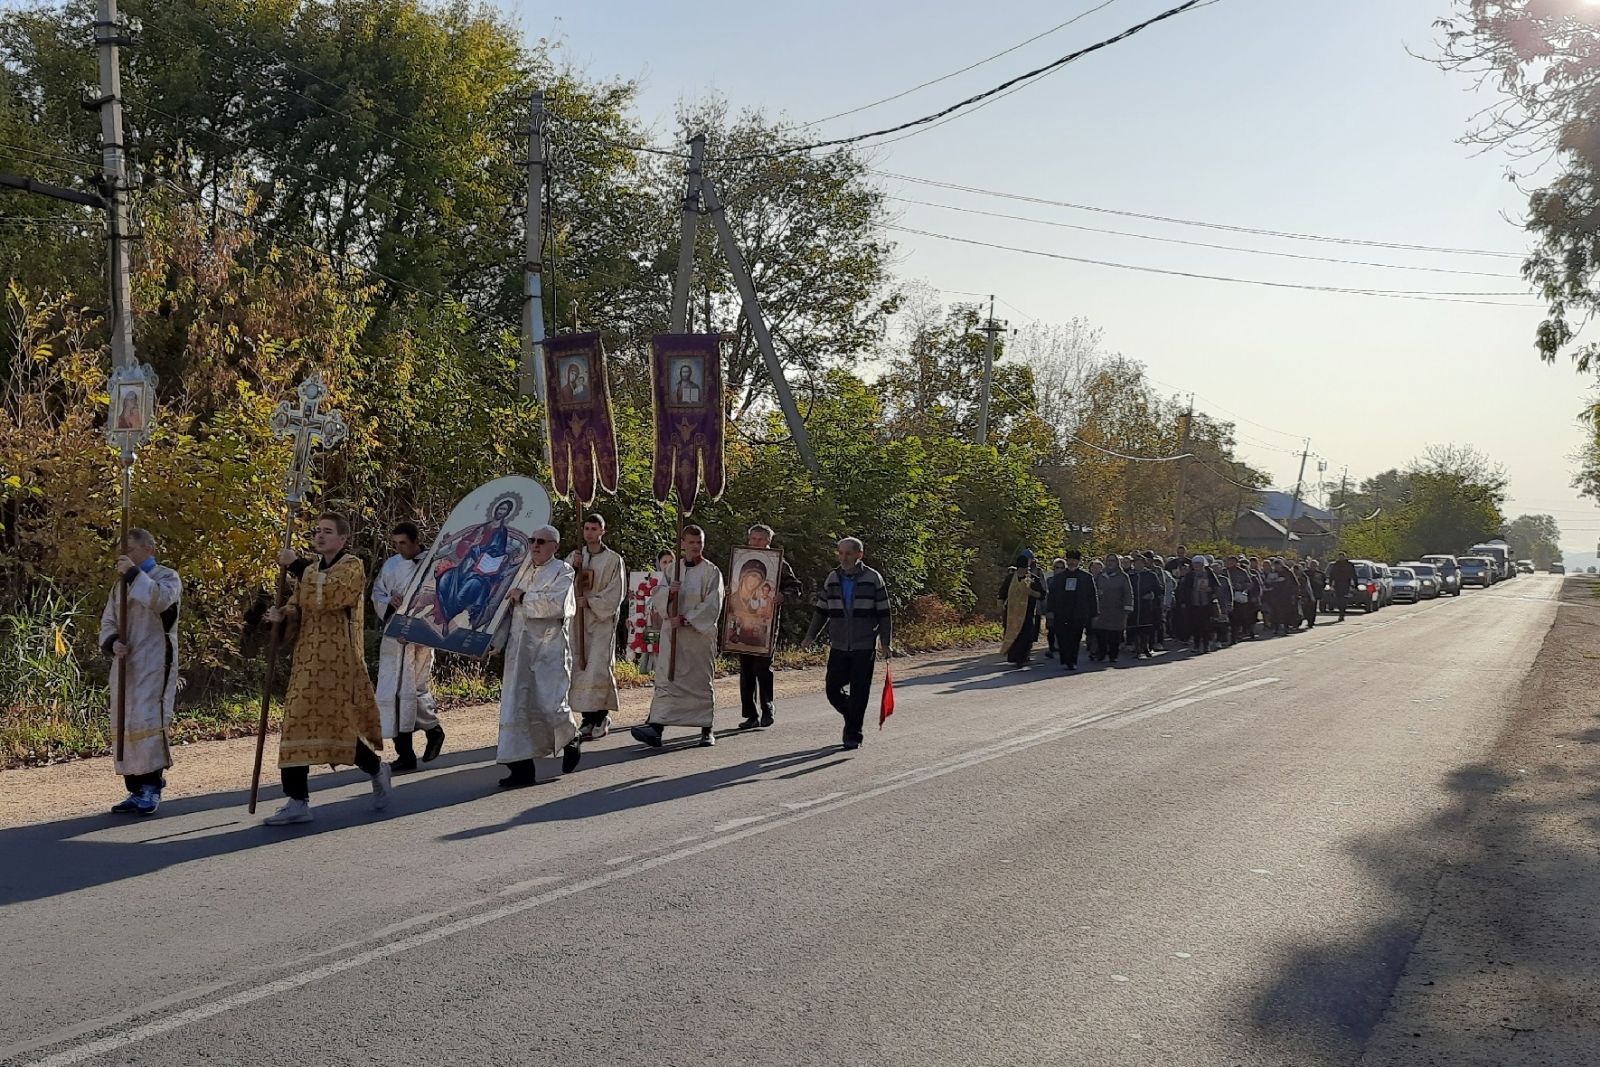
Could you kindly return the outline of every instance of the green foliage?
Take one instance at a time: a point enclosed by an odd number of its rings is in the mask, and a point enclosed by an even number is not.
[[[1542,514],[1538,515],[1522,515],[1507,524],[1502,533],[1517,557],[1531,560],[1536,569],[1546,570],[1552,563],[1561,562],[1563,555],[1560,546],[1560,529],[1553,516]]]

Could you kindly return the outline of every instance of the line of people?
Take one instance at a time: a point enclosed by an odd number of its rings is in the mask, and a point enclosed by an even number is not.
[[[438,758],[446,741],[433,690],[433,649],[383,637],[375,685],[363,653],[367,590],[365,565],[347,549],[352,527],[342,515],[327,511],[312,526],[310,556],[285,549],[276,560],[293,590],[286,603],[265,613],[293,650],[279,744],[279,778],[286,802],[264,824],[276,827],[311,822],[309,772],[316,765],[354,765],[370,776],[375,810],[388,806],[393,777]],[[620,702],[613,668],[627,571],[622,557],[604,543],[605,519],[592,514],[583,521],[583,543],[565,559],[557,558],[561,533],[550,525],[531,533],[528,567],[504,596],[510,605],[495,761],[507,768],[500,789],[536,785],[536,759],[560,757],[564,774],[578,769],[584,744],[606,737]],[[169,738],[177,690],[178,611],[183,587],[177,572],[158,564],[154,536],[135,529],[115,567],[128,589],[128,618],[119,626],[120,585],[112,589],[102,619],[100,644],[128,673],[123,745],[115,760],[129,796],[111,809],[120,814],[155,815],[172,761]],[[662,641],[649,717],[631,735],[649,748],[661,748],[667,727],[697,728],[702,746],[715,745],[713,686],[725,589],[722,572],[706,558],[704,530],[688,525],[680,538],[681,565],[654,592],[650,611]],[[849,751],[861,746],[876,658],[890,654],[892,629],[888,588],[880,573],[865,564],[865,545],[854,537],[837,543],[838,564],[821,582],[805,642],[828,641],[825,694],[843,720],[842,747]],[[402,522],[391,531],[391,548],[369,592],[381,626],[394,613],[427,556],[416,524]],[[771,656],[739,654],[741,730],[774,726],[774,684]],[[786,563],[772,596],[775,608],[803,594]],[[759,523],[748,530],[750,548],[769,549],[775,533]],[[393,740],[396,760],[383,761],[384,741]],[[419,759],[414,742],[418,730],[426,739]]]
[[[1048,657],[1056,658],[1064,670],[1076,670],[1085,644],[1090,661],[1118,665],[1125,650],[1132,659],[1149,659],[1166,650],[1169,640],[1187,644],[1192,652],[1202,654],[1270,632],[1282,635],[1315,626],[1325,591],[1332,585],[1341,611],[1354,580],[1354,567],[1343,554],[1326,571],[1315,558],[1300,563],[1277,557],[1190,555],[1182,545],[1174,556],[1164,558],[1151,550],[1125,555],[1112,553],[1083,567],[1082,553],[1074,550],[1055,560],[1047,575],[1029,550],[1019,553],[998,594],[1005,618],[1004,655],[1012,665],[1027,665],[1042,628]]]

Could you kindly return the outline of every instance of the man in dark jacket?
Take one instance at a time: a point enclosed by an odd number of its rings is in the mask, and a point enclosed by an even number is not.
[[[1345,620],[1348,599],[1357,578],[1355,565],[1349,559],[1346,553],[1340,552],[1337,560],[1328,567],[1328,582],[1333,588],[1340,622]]]
[[[742,653],[739,657],[742,720],[739,729],[774,726],[774,678],[772,657]],[[780,556],[778,582],[771,600],[774,606],[773,632],[779,630],[778,611],[786,602],[797,601],[802,595],[801,585],[788,561]],[[757,523],[748,530],[748,546],[757,549],[770,549],[774,534],[772,527]]]
[[[837,554],[840,566],[828,574],[817,597],[814,619],[807,636],[807,645],[826,632],[831,647],[825,675],[825,692],[830,703],[844,720],[842,743],[844,750],[858,749],[863,741],[863,726],[870,696],[877,650],[888,660],[891,647],[891,617],[889,596],[881,574],[863,563],[865,549],[862,541],[851,536],[838,542]]]
[[[1129,634],[1132,640],[1134,657],[1150,659],[1153,655],[1153,645],[1161,614],[1165,587],[1161,580],[1150,568],[1150,562],[1142,553],[1133,556],[1133,569],[1129,575],[1134,601],[1134,609],[1130,619]]]
[[[1066,553],[1064,569],[1054,573],[1047,583],[1045,605],[1051,617],[1051,626],[1056,635],[1058,655],[1064,670],[1076,670],[1079,652],[1085,630],[1099,612],[1098,598],[1094,581],[1081,567],[1081,551],[1071,550]]]

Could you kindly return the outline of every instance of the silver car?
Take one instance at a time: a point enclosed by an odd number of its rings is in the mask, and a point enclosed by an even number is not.
[[[1435,599],[1441,596],[1443,592],[1443,585],[1437,569],[1432,564],[1417,562],[1409,562],[1401,565],[1413,572],[1417,579],[1419,588],[1418,593],[1420,599]]]
[[[1407,567],[1389,567],[1390,594],[1392,603],[1417,603],[1421,598],[1419,581],[1414,571]]]

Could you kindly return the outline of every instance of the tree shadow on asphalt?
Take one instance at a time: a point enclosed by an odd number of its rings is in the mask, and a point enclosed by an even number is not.
[[[787,779],[848,762],[848,757],[818,765],[813,762],[841,752],[839,745],[832,745],[749,760],[742,763],[675,777],[656,773],[540,804],[498,824],[475,827],[439,836],[439,841],[452,842],[481,838],[526,825],[584,819],[667,803],[721,790],[752,785],[770,778]],[[648,751],[649,760],[665,759],[672,750],[697,747],[695,740],[684,744]]]
[[[1563,922],[1537,907],[1553,885],[1581,894],[1600,884],[1600,855],[1564,844],[1541,829],[1551,822],[1586,827],[1590,839],[1600,832],[1600,769],[1533,764],[1518,766],[1496,752],[1500,765],[1478,761],[1457,767],[1443,779],[1450,802],[1433,816],[1393,830],[1356,837],[1346,848],[1388,897],[1375,916],[1343,938],[1300,943],[1276,959],[1244,1009],[1264,1035],[1282,1047],[1283,1062],[1307,1065],[1348,1062],[1365,1052],[1362,1063],[1503,1063],[1473,1030],[1518,1029],[1532,1017],[1556,1028],[1564,1020],[1576,1027],[1580,1011],[1560,987],[1593,987],[1581,954],[1561,946],[1593,943],[1592,930],[1565,939],[1550,933]],[[1444,924],[1423,965],[1443,1007],[1437,1014],[1424,1011],[1434,1003],[1405,1004],[1401,1017],[1429,1031],[1392,1035],[1404,1050],[1367,1048],[1389,1010],[1416,947],[1436,916]],[[1494,997],[1494,974],[1512,969],[1539,977],[1536,994],[1504,999]],[[1539,779],[1585,786],[1582,803],[1573,803],[1570,792],[1553,800],[1535,800],[1523,783]],[[1545,691],[1531,674],[1519,699],[1520,709],[1545,708],[1561,694]],[[1461,989],[1478,991],[1482,1018],[1464,1016],[1450,994]],[[1517,1033],[1533,1063],[1564,1062]],[[1600,729],[1547,736],[1588,744],[1600,739]],[[1508,739],[1522,727],[1520,710],[1507,727]]]

